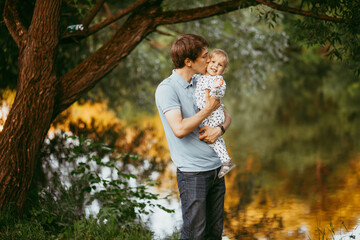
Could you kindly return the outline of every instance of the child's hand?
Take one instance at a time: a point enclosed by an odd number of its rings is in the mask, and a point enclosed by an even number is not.
[[[221,78],[217,78],[212,84],[211,86],[214,88],[217,88],[223,85],[224,80]]]

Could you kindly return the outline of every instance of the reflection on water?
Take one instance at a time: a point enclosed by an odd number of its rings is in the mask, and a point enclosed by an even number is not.
[[[330,95],[325,91],[327,82],[318,80],[321,76],[313,77],[305,71],[302,77],[269,79],[268,88],[264,91],[248,96],[233,94],[225,103],[234,121],[224,137],[231,155],[238,167],[227,176],[226,215],[225,225],[228,236],[234,239],[317,239],[336,238],[351,232],[359,226],[360,214],[360,136],[360,124],[359,111],[353,107],[356,97],[345,95]],[[343,81],[352,84],[351,77]],[[332,81],[333,85],[340,84]],[[356,237],[360,237],[359,231]]]
[[[252,168],[240,169],[227,177],[226,214],[225,224],[229,236],[234,239],[309,239],[318,239],[319,230],[326,230],[326,236],[331,235],[330,228],[336,233],[341,229],[354,229],[360,218],[360,160],[360,154],[357,158],[351,159],[348,163],[344,163],[343,169],[339,170],[345,175],[342,179],[331,177],[329,172],[319,174],[319,164],[315,163],[313,169],[309,169],[300,176],[283,176],[283,180],[272,185],[276,182],[266,181],[266,175],[276,174],[276,170],[272,168],[264,169],[257,171]],[[246,162],[252,162],[251,157]],[[313,174],[315,179],[310,178]],[[329,182],[324,185],[324,181]]]
[[[323,239],[322,237],[334,239],[340,239],[347,235],[360,237],[360,232],[356,231],[360,218],[360,154],[355,158],[351,159],[340,168],[333,171],[339,171],[331,177],[329,167],[321,166],[320,162],[315,162],[313,167],[300,174],[291,176],[282,175],[283,168],[278,170],[268,167],[261,167],[259,161],[250,156],[247,160],[244,168],[237,168],[226,177],[227,190],[225,202],[225,233],[227,238],[232,239]],[[157,236],[163,236],[169,232],[169,228],[180,228],[180,202],[171,202],[171,206],[177,211],[172,215],[161,212],[156,213],[150,218],[152,228],[156,230]],[[282,181],[268,181],[266,175],[277,175],[281,175]],[[176,187],[175,176],[173,176],[174,185],[170,189],[177,191]],[[169,181],[167,177],[163,180]]]

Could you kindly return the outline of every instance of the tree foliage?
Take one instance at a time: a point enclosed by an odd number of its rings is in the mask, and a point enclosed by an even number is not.
[[[148,110],[152,102],[151,93],[154,85],[167,74],[172,65],[169,61],[168,49],[170,43],[179,32],[195,31],[210,39],[211,46],[226,48],[230,53],[230,57],[235,56],[232,60],[233,65],[242,67],[233,70],[238,73],[231,75],[230,79],[240,79],[242,86],[265,86],[263,80],[267,72],[263,69],[267,62],[277,62],[283,58],[279,53],[287,46],[284,40],[289,37],[306,45],[322,45],[331,57],[344,60],[354,68],[358,68],[359,50],[358,37],[359,33],[357,7],[357,1],[274,1],[274,3],[258,0],[260,4],[250,10],[253,14],[248,11],[237,12],[218,17],[172,26],[168,25],[158,29],[170,35],[153,34],[145,41],[140,44],[114,71],[98,84],[95,90],[83,96],[92,99],[108,99],[110,104],[115,108],[124,104],[127,100],[138,102],[138,106]],[[64,75],[100,47],[104,40],[109,39],[123,21],[121,19],[109,27],[78,42],[59,45],[57,63],[61,67],[57,68],[59,77]],[[1,88],[8,86],[16,88],[17,64],[18,53],[5,24],[1,24],[0,29],[4,36],[1,40],[3,55],[0,74],[2,74]],[[65,34],[67,26],[79,23],[87,16],[96,3],[95,0],[69,1],[65,3],[62,11],[61,32]],[[95,24],[115,13],[117,9],[124,9],[134,1],[105,1],[106,7],[102,8],[93,20]],[[162,5],[164,10],[176,10],[203,7],[220,1],[189,1],[185,4],[181,2],[164,1]],[[28,1],[19,11],[26,25],[30,25],[31,13],[35,1]],[[291,23],[286,31],[288,36],[278,41],[274,38],[276,34],[281,34],[277,28],[284,18]],[[315,15],[328,16],[342,20],[326,21],[320,20]],[[290,16],[287,12],[306,15],[311,17]],[[249,55],[241,58],[241,52]],[[261,25],[267,25],[271,28],[266,29]],[[256,36],[261,32],[266,35],[262,36]],[[257,59],[249,56],[257,54]],[[254,59],[251,65],[249,59]],[[130,87],[134,91],[127,91]],[[6,2],[2,0],[1,6]]]

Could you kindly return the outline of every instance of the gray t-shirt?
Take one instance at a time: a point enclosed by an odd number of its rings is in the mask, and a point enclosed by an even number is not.
[[[180,109],[183,118],[188,118],[199,112],[196,104],[194,91],[196,87],[196,81],[193,77],[190,84],[173,70],[172,75],[161,82],[157,88],[155,95],[156,104],[163,124],[172,159],[177,168],[184,172],[188,172],[207,171],[215,169],[221,166],[221,161],[213,149],[206,143],[200,140],[199,139],[199,128],[185,136],[181,139],[175,136],[164,114],[166,111],[174,109]]]

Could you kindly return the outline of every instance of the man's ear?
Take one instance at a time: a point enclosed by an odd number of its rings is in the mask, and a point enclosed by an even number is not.
[[[186,67],[187,66],[188,67],[192,67],[192,61],[188,58],[187,57],[184,61]]]

